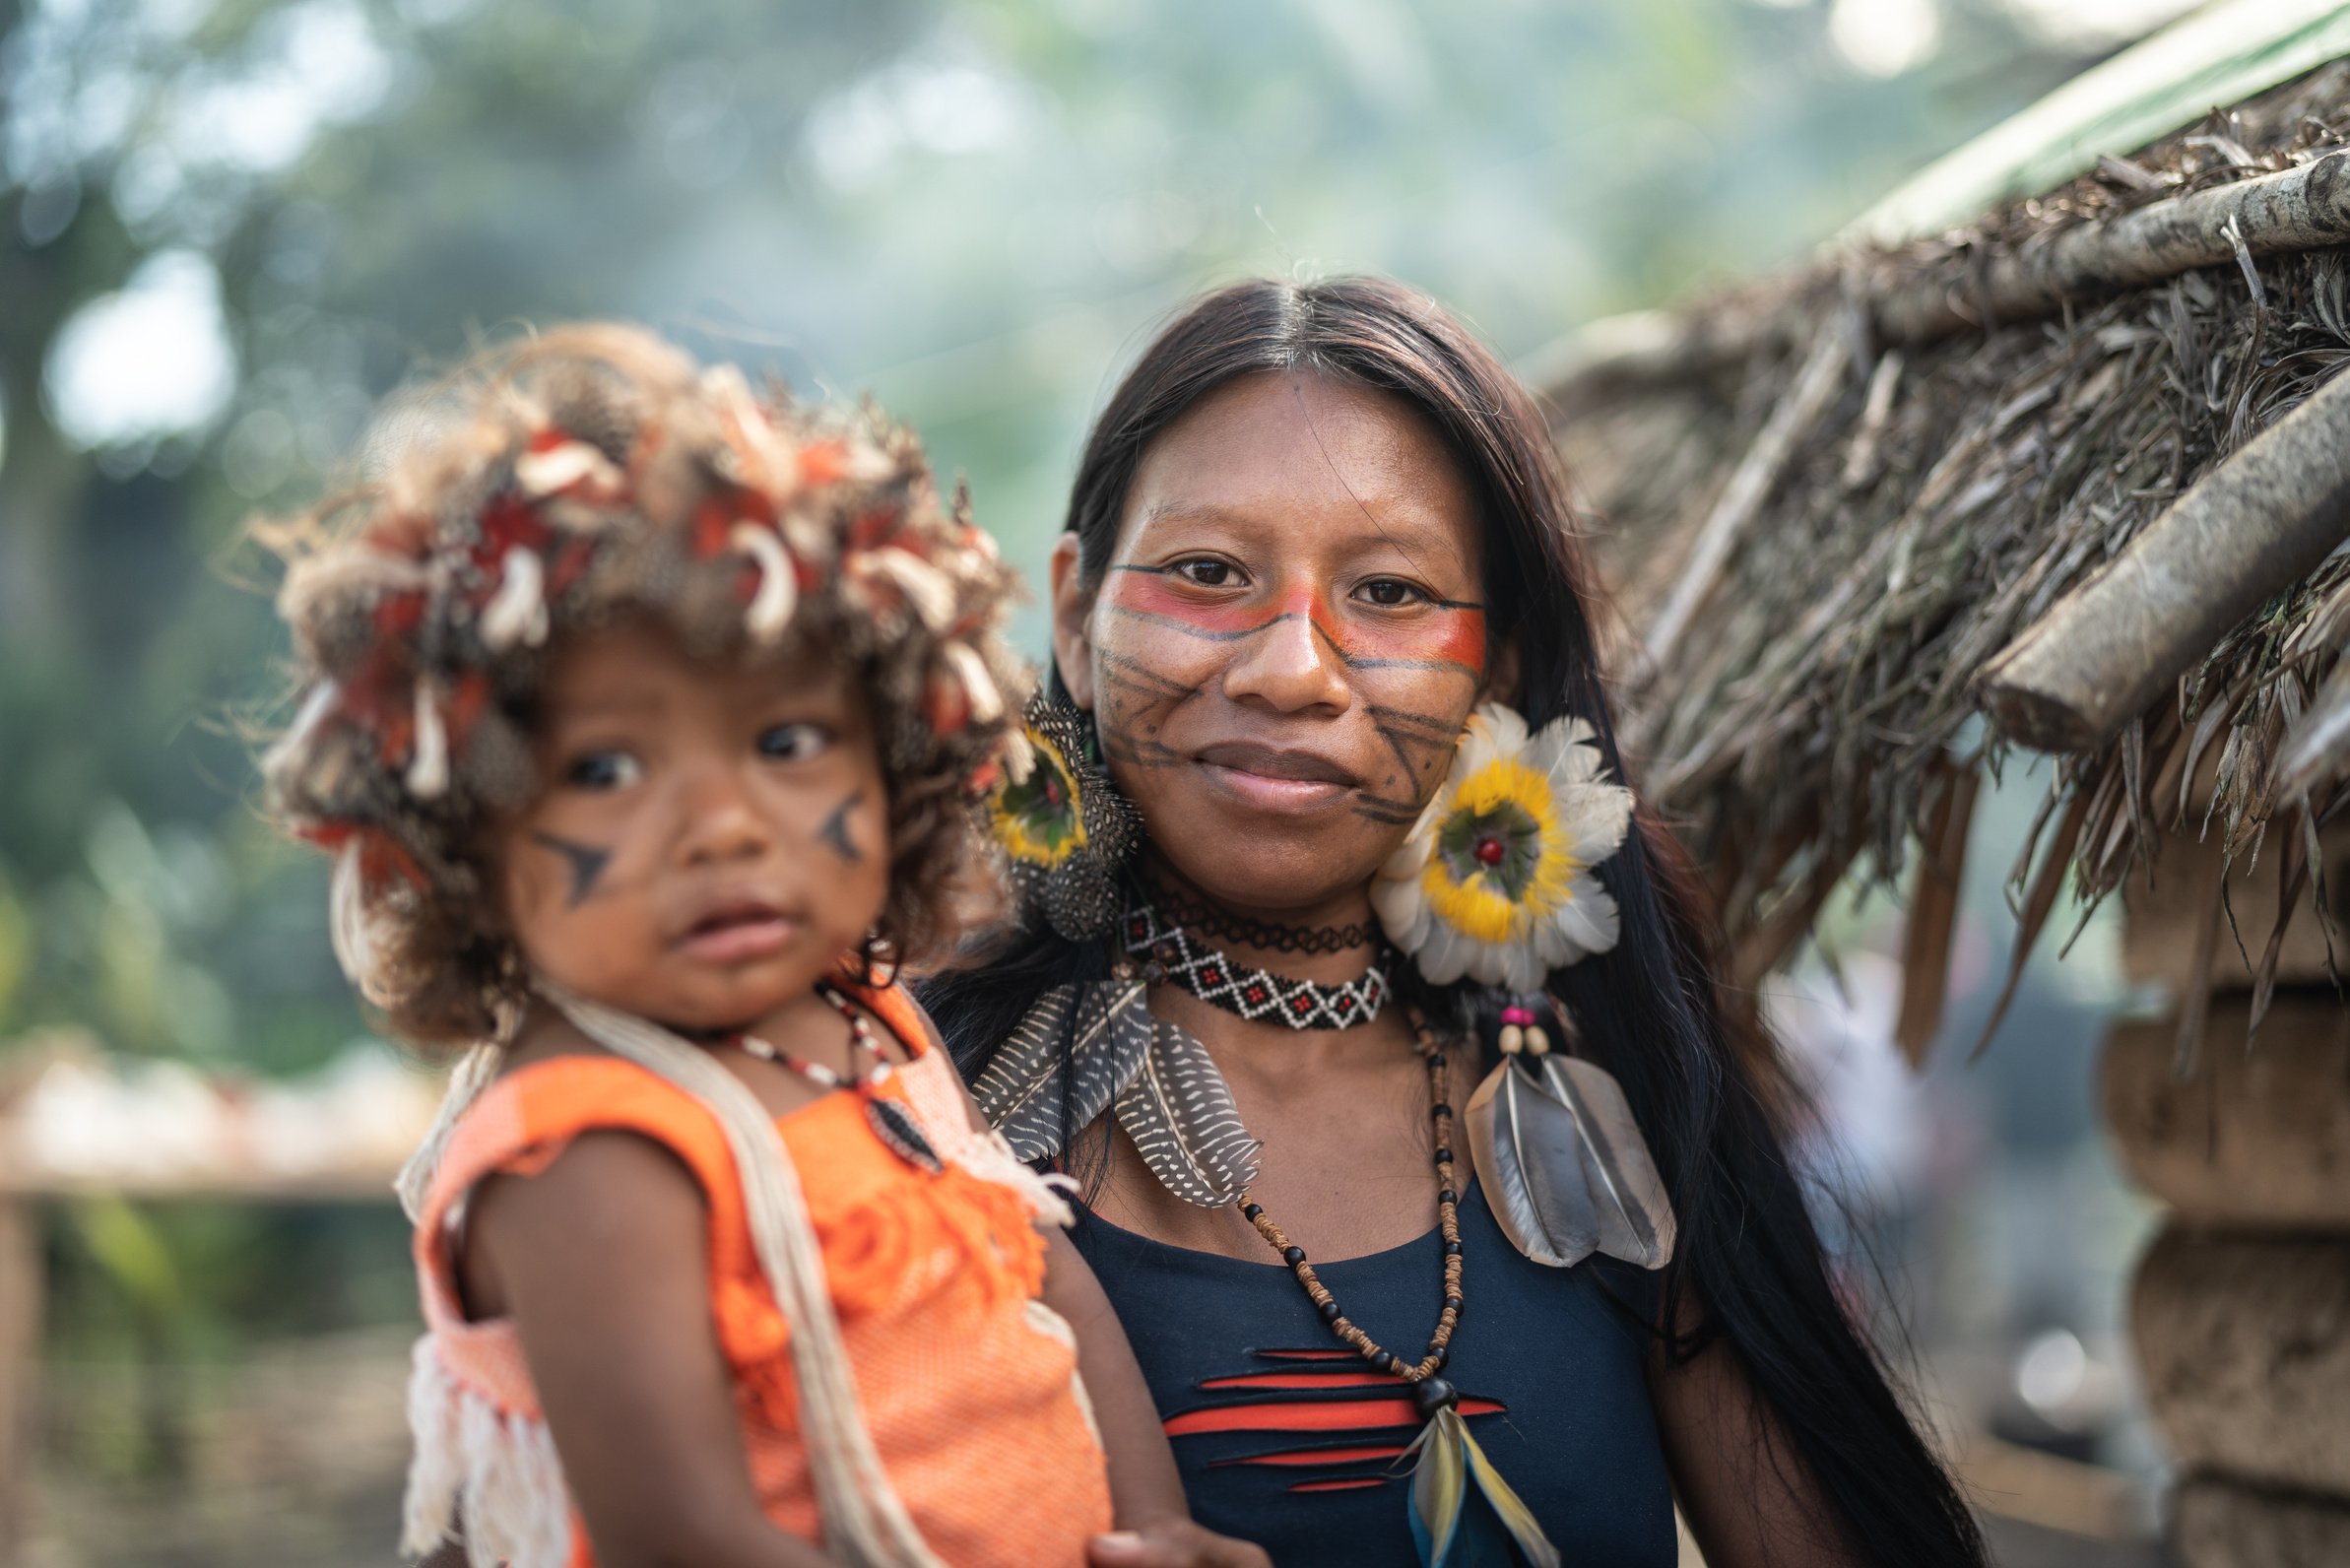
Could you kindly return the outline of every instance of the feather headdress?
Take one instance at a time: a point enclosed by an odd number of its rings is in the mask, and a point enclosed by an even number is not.
[[[884,921],[901,953],[956,935],[939,905],[987,852],[974,813],[937,810],[940,799],[977,803],[1001,777],[1028,682],[1000,637],[1014,583],[959,495],[943,500],[912,435],[870,407],[841,414],[759,394],[732,367],[705,368],[634,328],[566,327],[494,353],[408,411],[409,437],[374,479],[273,534],[291,559],[279,602],[302,669],[297,718],[263,762],[274,808],[293,831],[337,852],[337,947],[358,983],[412,1034],[461,1038],[495,1026],[476,1001],[516,979],[512,957],[484,926],[472,847],[482,822],[534,793],[530,750],[515,721],[544,676],[550,646],[622,608],[661,615],[696,653],[764,660],[815,646],[864,678],[889,778],[894,830],[927,839],[892,849],[899,873]]]

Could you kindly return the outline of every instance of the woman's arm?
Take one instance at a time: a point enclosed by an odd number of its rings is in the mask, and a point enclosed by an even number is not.
[[[1678,1506],[1710,1568],[1864,1568],[1841,1537],[1825,1498],[1769,1410],[1758,1401],[1733,1348],[1718,1335],[1680,1366],[1666,1366],[1662,1346],[1650,1356],[1648,1380]]]
[[[821,1568],[829,1559],[766,1520],[751,1483],[725,1363],[715,1337],[707,1279],[707,1214],[700,1190],[683,1163],[659,1145],[633,1134],[585,1134],[536,1175],[492,1177],[477,1194],[469,1221],[467,1286],[478,1313],[512,1317],[563,1469],[601,1568]]]

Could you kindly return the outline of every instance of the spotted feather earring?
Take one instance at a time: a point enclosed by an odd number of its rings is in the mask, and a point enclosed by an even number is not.
[[[1118,873],[1140,838],[1140,819],[1133,807],[1115,790],[1098,758],[1091,714],[1039,692],[1025,710],[1021,745],[990,801],[990,818],[996,839],[1005,852],[1024,926],[1043,921],[1065,940],[1077,944],[1098,938],[1122,912]]]

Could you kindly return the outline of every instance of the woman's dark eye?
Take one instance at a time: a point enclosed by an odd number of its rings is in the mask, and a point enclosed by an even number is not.
[[[1427,597],[1422,590],[1409,583],[1395,579],[1374,579],[1357,591],[1372,604],[1382,607],[1400,607],[1417,602]]]
[[[616,749],[586,753],[573,760],[564,771],[564,782],[573,787],[591,790],[613,790],[626,787],[639,781],[643,775],[642,763],[632,754]]]
[[[806,760],[818,754],[828,747],[832,736],[822,726],[808,722],[793,722],[773,726],[762,732],[758,739],[757,748],[761,755],[770,759],[790,761]]]
[[[1173,569],[1178,575],[1201,586],[1225,586],[1233,582],[1233,568],[1229,562],[1206,557],[1179,562]]]

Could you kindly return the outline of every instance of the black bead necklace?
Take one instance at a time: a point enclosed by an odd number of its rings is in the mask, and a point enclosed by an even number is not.
[[[1239,916],[1175,893],[1148,869],[1140,871],[1151,902],[1170,921],[1205,939],[1223,938],[1257,949],[1314,955],[1341,952],[1382,943],[1382,934],[1376,923],[1364,922],[1334,926],[1308,927],[1278,925]]]
[[[1416,1047],[1427,1070],[1436,1148],[1433,1161],[1437,1177],[1439,1229],[1443,1244],[1443,1290],[1441,1310],[1422,1358],[1410,1364],[1384,1348],[1346,1318],[1337,1298],[1319,1278],[1306,1256],[1243,1190],[1237,1201],[1241,1213],[1289,1267],[1327,1327],[1374,1367],[1406,1383],[1416,1410],[1423,1421],[1458,1403],[1458,1390],[1440,1374],[1449,1361],[1451,1341],[1463,1307],[1463,1254],[1458,1217],[1459,1194],[1452,1147],[1453,1110],[1446,1099],[1447,1055],[1415,1009],[1408,1013],[1416,1035]]]

